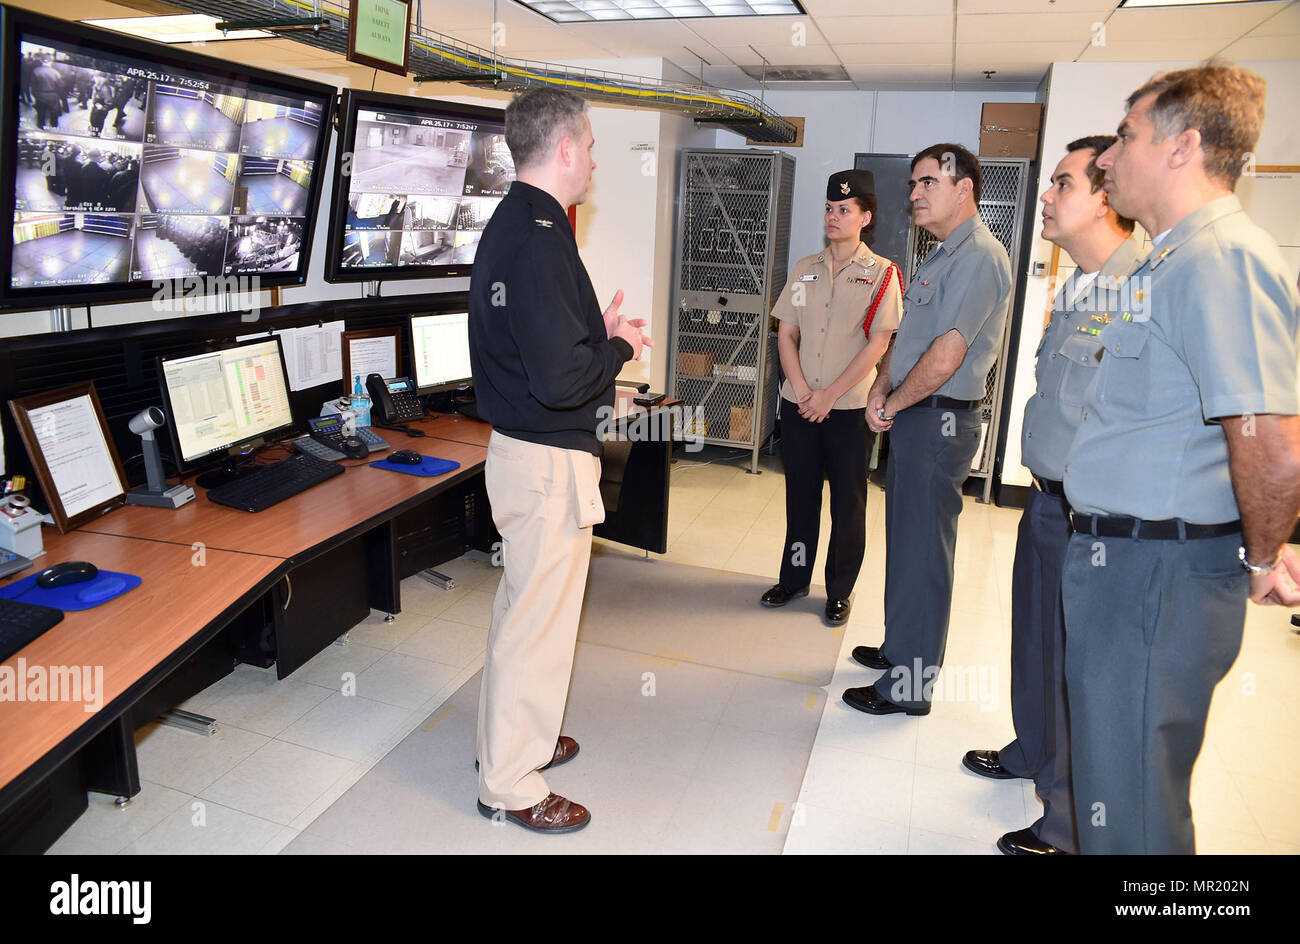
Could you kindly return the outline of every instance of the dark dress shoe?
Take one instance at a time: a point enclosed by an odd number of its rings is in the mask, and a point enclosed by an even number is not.
[[[837,599],[835,600],[828,600],[825,607],[825,616],[828,621],[835,624],[839,624],[845,622],[849,616],[851,609],[851,604],[849,600],[845,599]]]
[[[910,708],[895,704],[882,697],[873,686],[846,689],[842,697],[845,703],[856,709],[870,714],[883,715],[898,713],[904,713],[911,716],[920,716],[927,715],[930,711],[929,705],[923,708]]]
[[[882,655],[879,648],[868,646],[858,646],[853,649],[851,654],[853,659],[860,664],[869,668],[886,670],[892,668],[892,663]]]
[[[981,776],[993,779],[1015,779],[1020,777],[1001,765],[998,750],[970,750],[964,756],[962,762],[963,766],[970,771]]]
[[[547,797],[531,808],[519,810],[496,810],[477,800],[477,808],[484,817],[492,819],[500,812],[505,818],[529,830],[545,833],[568,833],[583,829],[590,821],[590,813],[586,808],[552,792]]]
[[[798,590],[791,590],[779,583],[766,590],[761,599],[762,605],[770,607],[778,607],[786,605],[792,599],[809,595],[809,590],[807,586]]]
[[[1065,851],[1045,842],[1034,835],[1029,827],[1002,835],[997,842],[997,847],[1004,855],[1067,855]]]
[[[561,765],[572,759],[579,751],[579,746],[575,739],[562,735],[557,740],[555,751],[551,760],[538,770],[546,770],[552,767]],[[479,770],[479,761],[475,760],[475,770]]]

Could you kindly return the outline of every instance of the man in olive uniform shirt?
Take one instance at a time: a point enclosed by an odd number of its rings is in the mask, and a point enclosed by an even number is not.
[[[1292,605],[1300,601],[1300,561],[1285,543],[1300,511],[1300,424],[1297,377],[1300,300],[1274,241],[1246,216],[1233,192],[1245,155],[1254,152],[1263,118],[1264,81],[1246,69],[1214,64],[1162,74],[1132,94],[1115,144],[1098,159],[1112,205],[1154,234],[1153,249],[1131,276],[1099,337],[1105,352],[1085,399],[1080,425],[1063,476],[1073,531],[1064,570],[1067,678],[1074,794],[1080,847],[1084,853],[1193,853],[1196,845],[1189,799],[1192,770],[1203,740],[1211,695],[1240,652],[1246,601]]]
[[[966,148],[946,143],[931,146],[914,156],[910,185],[914,221],[941,240],[915,274],[904,296],[904,316],[868,397],[867,420],[874,432],[891,431],[886,486],[886,531],[885,640],[880,647],[857,646],[852,656],[866,666],[890,670],[875,686],[846,689],[843,698],[852,707],[873,714],[929,714],[931,687],[942,663],[950,616],[957,520],[962,508],[962,487],[979,444],[985,380],[1000,351],[1012,288],[1008,255],[977,214],[981,180],[979,161]]]
[[[994,779],[1024,778],[1033,780],[1044,811],[1032,825],[999,838],[997,847],[1006,854],[1056,854],[1077,852],[1068,746],[1068,718],[1064,677],[1064,620],[1061,599],[1061,573],[1071,533],[1062,482],[1065,458],[1081,418],[1083,394],[1096,373],[1101,346],[1098,338],[1110,289],[1137,264],[1142,248],[1131,236],[1135,224],[1110,208],[1095,159],[1115,142],[1114,136],[1092,136],[1070,142],[1042,197],[1043,237],[1065,250],[1078,267],[1065,281],[1055,298],[1051,318],[1036,353],[1036,390],[1026,404],[1022,434],[1022,460],[1033,476],[1018,532],[1012,581],[1011,700],[1015,739],[1001,750],[969,750],[962,761],[967,770]]]

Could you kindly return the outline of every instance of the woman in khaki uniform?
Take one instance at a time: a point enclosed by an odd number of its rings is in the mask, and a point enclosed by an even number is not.
[[[876,368],[903,314],[901,276],[896,265],[868,249],[876,207],[873,174],[864,170],[847,170],[828,179],[825,209],[827,249],[797,261],[772,314],[780,320],[778,347],[785,380],[782,387],[781,424],[785,470],[787,530],[779,581],[762,596],[763,605],[777,607],[808,593],[819,537],[822,482],[830,481],[831,529],[825,566],[826,619],[839,624],[849,618],[851,593],[865,552],[865,511],[870,437],[864,411]]]

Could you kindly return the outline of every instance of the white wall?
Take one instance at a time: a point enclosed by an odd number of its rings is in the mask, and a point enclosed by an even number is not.
[[[1156,72],[1195,63],[1106,62],[1054,63],[1049,80],[1039,178],[1033,191],[1034,200],[1048,187],[1050,176],[1070,140],[1090,134],[1113,133],[1123,115],[1123,100]],[[1029,471],[1021,465],[1021,437],[1024,406],[1034,391],[1034,352],[1041,338],[1045,314],[1052,300],[1048,276],[1028,276],[1016,368],[1012,388],[1002,480],[1005,484],[1029,485]],[[1291,100],[1300,84],[1300,60],[1240,63],[1261,75],[1269,83],[1265,122],[1258,149],[1258,164],[1300,164],[1300,114]],[[1237,189],[1248,211],[1280,241],[1295,273],[1300,270],[1300,206],[1278,208],[1267,204],[1268,192],[1249,183]],[[1035,226],[1028,271],[1039,261],[1049,267],[1053,245],[1042,238]],[[1062,272],[1069,272],[1070,259],[1062,253]]]
[[[832,173],[851,168],[857,152],[913,154],[934,142],[955,142],[977,153],[981,110],[983,102],[1034,102],[1036,93],[999,91],[986,92],[825,91],[816,93],[777,91],[767,93],[763,100],[782,115],[806,117],[803,147],[782,149],[795,157],[794,207],[790,248],[791,261],[824,248],[823,210],[826,180]],[[725,148],[745,147],[743,137],[728,131],[718,131],[716,147]]]

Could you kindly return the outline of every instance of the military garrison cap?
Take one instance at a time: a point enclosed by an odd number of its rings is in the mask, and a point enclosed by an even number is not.
[[[855,197],[863,197],[874,194],[874,177],[871,171],[865,170],[844,170],[831,175],[828,179],[826,197],[827,201],[839,201]]]

